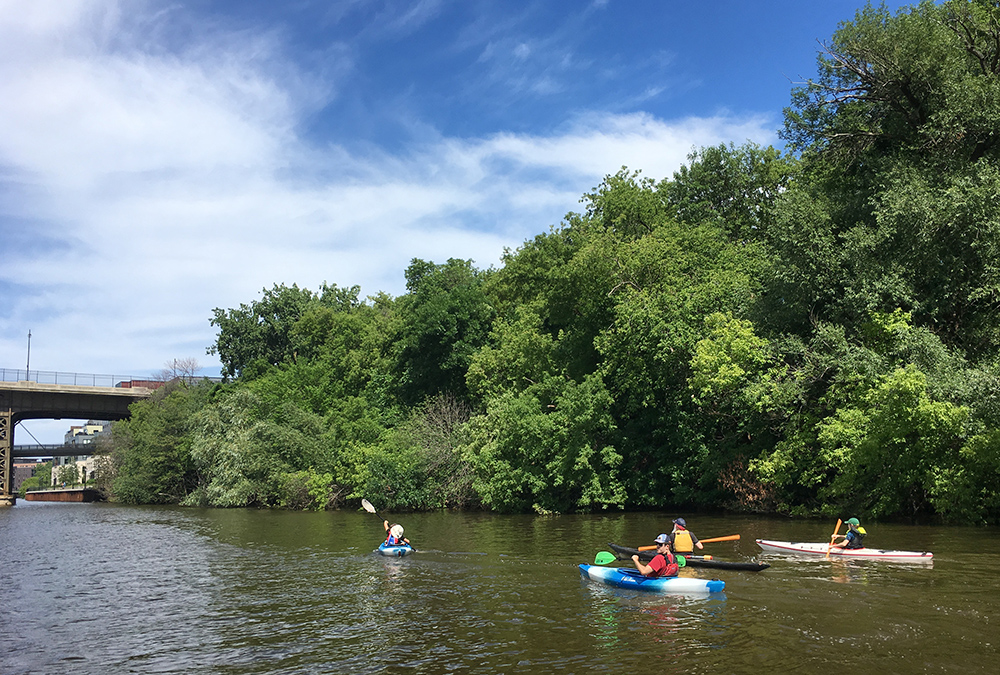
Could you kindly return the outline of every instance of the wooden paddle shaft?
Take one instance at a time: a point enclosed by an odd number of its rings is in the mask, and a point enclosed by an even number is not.
[[[736,535],[731,535],[700,540],[701,543],[711,543],[725,541],[731,541],[740,540],[741,535],[735,534]],[[652,545],[653,546],[642,546],[637,549],[640,551],[644,551],[655,550],[656,546]]]
[[[830,543],[827,549],[826,556],[829,557],[833,544],[837,536],[842,523],[842,520],[838,518],[834,532],[831,536]]]

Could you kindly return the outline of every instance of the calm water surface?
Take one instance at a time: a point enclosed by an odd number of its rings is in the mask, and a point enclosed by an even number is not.
[[[77,673],[586,673],[653,671],[672,673],[813,673],[846,665],[858,673],[997,672],[1000,637],[1000,533],[995,529],[924,527],[866,523],[872,546],[935,552],[934,566],[787,557],[760,552],[753,539],[824,541],[833,523],[738,517],[689,516],[689,525],[702,538],[740,533],[741,541],[705,545],[718,559],[765,559],[772,567],[760,573],[686,568],[682,573],[724,579],[726,593],[703,597],[649,595],[611,589],[580,578],[576,564],[590,561],[609,541],[634,546],[650,542],[677,514],[657,513],[542,517],[452,513],[398,515],[419,552],[404,559],[386,559],[372,553],[382,536],[380,519],[363,512],[303,513],[21,502],[0,512],[0,671],[3,675]]]

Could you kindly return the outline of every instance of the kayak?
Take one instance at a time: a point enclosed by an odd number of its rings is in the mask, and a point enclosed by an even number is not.
[[[684,554],[685,566],[690,567],[752,571],[760,571],[769,567],[770,563],[756,562],[746,562],[722,561],[704,557]],[[631,559],[631,555],[639,555],[641,560],[646,561],[651,560],[655,555],[655,551],[639,551],[638,549],[621,546],[611,543],[607,545],[622,559]]]
[[[865,547],[858,549],[830,548],[828,543],[806,543],[777,541],[759,539],[755,541],[763,550],[782,553],[800,554],[826,556],[828,550],[831,557],[836,556],[847,558],[872,559],[888,560],[898,562],[929,563],[933,562],[933,554],[929,552],[921,552],[877,549]]]
[[[580,564],[579,568],[582,576],[595,581],[599,581],[611,586],[628,589],[662,593],[705,593],[722,592],[726,583],[717,579],[708,580],[685,577],[662,577],[654,578],[644,577],[638,570],[620,567],[607,567],[585,564]]]
[[[378,547],[377,551],[380,555],[394,557],[399,557],[407,555],[415,551],[409,544],[399,545],[394,545],[390,546],[384,542]]]

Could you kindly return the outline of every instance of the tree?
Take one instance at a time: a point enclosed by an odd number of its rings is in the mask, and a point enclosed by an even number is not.
[[[241,387],[225,393],[197,412],[192,421],[191,459],[198,472],[198,485],[185,500],[186,504],[226,507],[290,505],[294,503],[307,508],[324,508],[340,492],[331,469],[334,463],[324,449],[325,426],[321,418],[287,402],[272,410],[249,388]],[[310,497],[304,502],[300,491],[304,488]]]
[[[647,177],[640,177],[641,171],[630,172],[625,166],[617,174],[605,176],[602,184],[586,195],[581,201],[587,204],[585,216],[591,222],[616,233],[623,238],[637,238],[649,234],[666,218],[668,211],[664,194],[655,189],[655,181]]]
[[[819,76],[793,92],[793,105],[786,110],[785,137],[803,153],[804,172],[776,204],[776,225],[768,242],[779,259],[768,295],[773,309],[784,307],[782,314],[803,335],[809,324],[801,318],[808,312],[818,320],[857,325],[871,312],[900,308],[912,312],[915,322],[932,328],[977,358],[992,353],[1000,344],[993,318],[1000,309],[1000,224],[995,206],[1000,160],[1000,4],[983,0],[952,0],[939,4],[924,2],[891,15],[884,6],[863,8],[852,22],[843,23],[818,59]]]
[[[311,307],[317,305],[344,309],[357,306],[360,287],[356,286],[349,289],[340,289],[333,285],[322,284],[319,294],[300,288],[294,284],[290,287],[276,284],[271,290],[264,289],[262,299],[230,310],[215,308],[210,323],[220,329],[215,344],[208,349],[208,354],[218,354],[222,363],[224,377],[240,376],[250,368],[255,376],[270,366],[294,360],[295,354],[292,348],[291,330],[296,321]]]
[[[406,272],[408,294],[399,300],[400,328],[397,342],[400,374],[400,393],[405,402],[416,405],[426,397],[448,392],[462,399],[468,398],[465,376],[473,354],[485,343],[495,312],[483,290],[484,274],[473,268],[471,261],[450,259],[443,266],[414,258]]]
[[[880,158],[892,162],[904,155],[923,158],[940,166],[963,165],[987,157],[997,158],[1000,123],[1000,4],[990,0],[950,0],[939,5],[926,0],[915,7],[902,8],[894,16],[883,6],[860,9],[853,22],[844,22],[818,58],[818,77],[793,92],[793,106],[786,111],[786,136],[796,147],[828,150],[860,170],[878,170],[868,160]]]
[[[714,224],[723,232],[728,240],[735,243],[761,240],[773,219],[774,204],[778,197],[788,186],[794,173],[796,162],[770,146],[763,148],[753,143],[747,143],[739,147],[722,145],[699,149],[688,156],[689,164],[681,166],[670,181],[664,181],[659,187],[677,221],[689,224]]]
[[[470,422],[470,439],[464,451],[476,474],[474,485],[486,506],[498,511],[513,512],[531,510],[542,513],[622,507],[626,502],[626,493],[621,474],[621,456],[610,443],[614,430],[614,423],[609,412],[611,398],[597,376],[588,377],[579,385],[558,377],[551,376],[519,393],[510,392],[490,400],[487,413]]]
[[[74,485],[80,482],[80,472],[75,462],[60,465],[56,470],[56,483],[63,484],[70,486]]]
[[[156,376],[158,380],[167,381],[177,378],[182,378],[189,381],[196,377],[200,367],[197,359],[190,357],[185,358],[175,358],[165,364],[163,369]]]
[[[23,498],[28,490],[47,489],[51,487],[52,483],[52,460],[38,465],[34,468],[33,475],[22,482],[19,492],[19,495]]]
[[[112,428],[112,448],[104,480],[110,483],[110,496],[112,500],[133,504],[160,503],[179,503],[193,490],[198,481],[191,455],[192,437],[190,423],[192,417],[207,401],[214,387],[206,381],[191,384],[181,381],[174,381],[154,391],[150,399],[139,401],[130,406],[131,418],[115,423]]]

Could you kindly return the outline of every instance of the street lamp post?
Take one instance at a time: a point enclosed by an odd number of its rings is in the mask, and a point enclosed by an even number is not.
[[[27,356],[26,371],[26,375],[25,379],[30,381],[30,350],[31,332],[29,328],[27,347]]]

